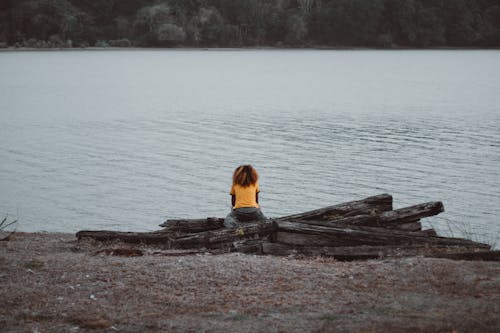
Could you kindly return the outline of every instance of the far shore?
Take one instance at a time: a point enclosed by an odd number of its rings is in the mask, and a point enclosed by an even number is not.
[[[480,50],[500,50],[500,46],[492,47],[453,47],[449,46],[421,48],[403,47],[380,48],[374,47],[342,47],[322,46],[300,47],[283,47],[263,46],[261,47],[256,46],[252,47],[84,47],[62,48],[42,48],[14,47],[0,48],[0,52],[45,52],[68,51],[133,51],[138,50],[142,51],[146,50],[179,51],[177,50],[188,51],[241,51],[264,50],[285,50],[295,51],[299,50],[308,51],[373,51],[371,50],[382,51],[431,51],[435,50],[440,51],[447,50],[454,51],[471,50],[475,51]]]
[[[87,241],[77,241],[74,234],[17,232],[9,240],[0,242],[0,297],[2,301],[0,327],[7,332],[184,332],[188,331],[235,332],[500,332],[500,262],[459,261],[418,257],[341,262],[326,258],[312,258],[259,256],[234,253],[217,255],[176,253],[159,247]]]

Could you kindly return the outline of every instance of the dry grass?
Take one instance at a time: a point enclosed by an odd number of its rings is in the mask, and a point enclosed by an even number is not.
[[[380,260],[345,263],[326,258],[302,259],[236,254],[212,255],[208,254],[164,256],[165,251],[147,247],[75,241],[73,235],[55,234],[30,234],[16,233],[11,241],[0,243],[0,296],[3,308],[0,314],[1,332],[190,332],[218,332],[223,331],[256,332],[454,332],[498,332],[500,328],[500,264],[493,262],[469,262],[419,258]]]

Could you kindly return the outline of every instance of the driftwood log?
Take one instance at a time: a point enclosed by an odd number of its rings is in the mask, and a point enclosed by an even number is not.
[[[392,211],[392,196],[388,194],[381,194],[360,200],[348,202],[302,213],[282,217],[275,219],[278,223],[280,220],[295,221],[308,221],[312,220],[319,221],[326,221],[351,216],[375,214],[377,212]],[[170,232],[193,233],[219,229],[224,227],[223,223],[224,219],[215,217],[209,217],[204,219],[169,219],[159,225],[164,230]]]
[[[350,217],[360,215],[376,215],[383,212],[392,210],[393,202],[392,196],[388,194],[382,194],[366,198],[361,200],[348,202],[322,208],[302,213],[280,217],[277,221],[283,220],[290,221],[298,221],[302,222],[307,221],[329,221],[339,219],[345,217]]]
[[[341,260],[355,260],[393,256],[402,256],[419,255],[471,260],[498,260],[499,255],[492,252],[489,245],[458,238],[439,237],[433,229],[423,230],[420,219],[436,215],[444,211],[443,205],[440,201],[429,202],[393,210],[393,200],[390,194],[381,194],[360,200],[343,203],[297,214],[284,216],[258,223],[247,223],[238,229],[225,229],[222,218],[212,217],[201,219],[170,219],[161,224],[162,230],[150,232],[80,231],[76,234],[78,239],[89,238],[101,241],[117,240],[130,243],[159,244],[168,249],[204,249],[216,253],[222,253],[232,251],[247,253],[279,255],[329,256]]]
[[[281,243],[299,246],[346,246],[369,245],[404,245],[423,244],[445,246],[476,246],[482,248],[489,248],[489,245],[482,245],[466,239],[441,237],[424,235],[418,232],[408,232],[383,228],[351,226],[329,226],[329,227],[289,222],[280,222],[276,236],[276,242]]]
[[[100,241],[107,241],[116,240],[128,243],[161,244],[168,248],[174,249],[199,248],[212,248],[223,247],[236,241],[249,238],[268,236],[276,231],[278,225],[272,219],[262,223],[249,223],[238,229],[224,229],[187,234],[178,235],[178,234],[161,231],[147,232],[126,232],[104,231],[80,231],[75,234],[79,240],[83,238],[90,238]]]
[[[230,246],[234,242],[243,239],[258,237],[259,239],[270,235],[277,230],[277,224],[273,220],[269,220],[263,223],[249,223],[238,229],[226,229],[202,232],[186,236],[176,237],[171,244],[171,248],[195,248],[204,247],[209,249],[224,246]]]
[[[349,261],[367,259],[374,259],[398,256],[414,256],[419,255],[427,257],[433,257],[466,260],[498,260],[500,256],[500,251],[485,251],[482,248],[462,246],[429,246],[425,244],[398,246],[389,246],[385,245],[379,246],[370,246],[366,245],[345,247],[319,247],[311,246],[299,247],[278,243],[266,241],[262,241],[258,244],[254,243],[249,246],[246,242],[238,245],[241,252],[252,253],[259,252],[266,255],[285,256],[297,255],[310,256],[324,256],[333,257],[338,260],[345,261]]]

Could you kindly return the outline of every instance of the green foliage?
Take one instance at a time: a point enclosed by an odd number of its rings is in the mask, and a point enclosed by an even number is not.
[[[60,47],[93,45],[104,42],[110,45],[173,46],[269,46],[280,45],[305,46],[323,45],[328,46],[427,47],[440,46],[500,46],[500,0],[139,0],[19,0],[15,1],[0,1],[0,43],[11,45],[38,47]]]
[[[94,46],[97,47],[105,48],[110,46],[108,42],[103,40],[100,40],[96,41],[96,42]]]
[[[160,25],[157,32],[159,41],[164,42],[168,44],[176,44],[181,42],[185,40],[186,34],[183,28],[171,23],[165,23]]]
[[[128,39],[124,38],[123,39],[111,40],[108,41],[109,45],[109,46],[114,47],[129,47],[133,44]]]
[[[296,14],[289,17],[287,24],[287,34],[285,40],[288,44],[295,45],[299,45],[305,43],[308,32],[307,25],[302,16]]]

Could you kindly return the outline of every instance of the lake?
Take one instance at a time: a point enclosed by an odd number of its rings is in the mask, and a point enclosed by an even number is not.
[[[167,218],[225,216],[230,208],[231,175],[236,165],[252,163],[260,173],[261,201],[263,212],[270,217],[294,213],[387,192],[393,195],[395,208],[436,200],[442,200],[447,212],[424,221],[444,235],[464,235],[492,243],[500,239],[500,50],[413,50],[395,51],[361,50],[78,50],[42,52],[0,52],[0,215],[20,219],[16,229],[25,231],[73,232],[83,229],[154,230]]]

